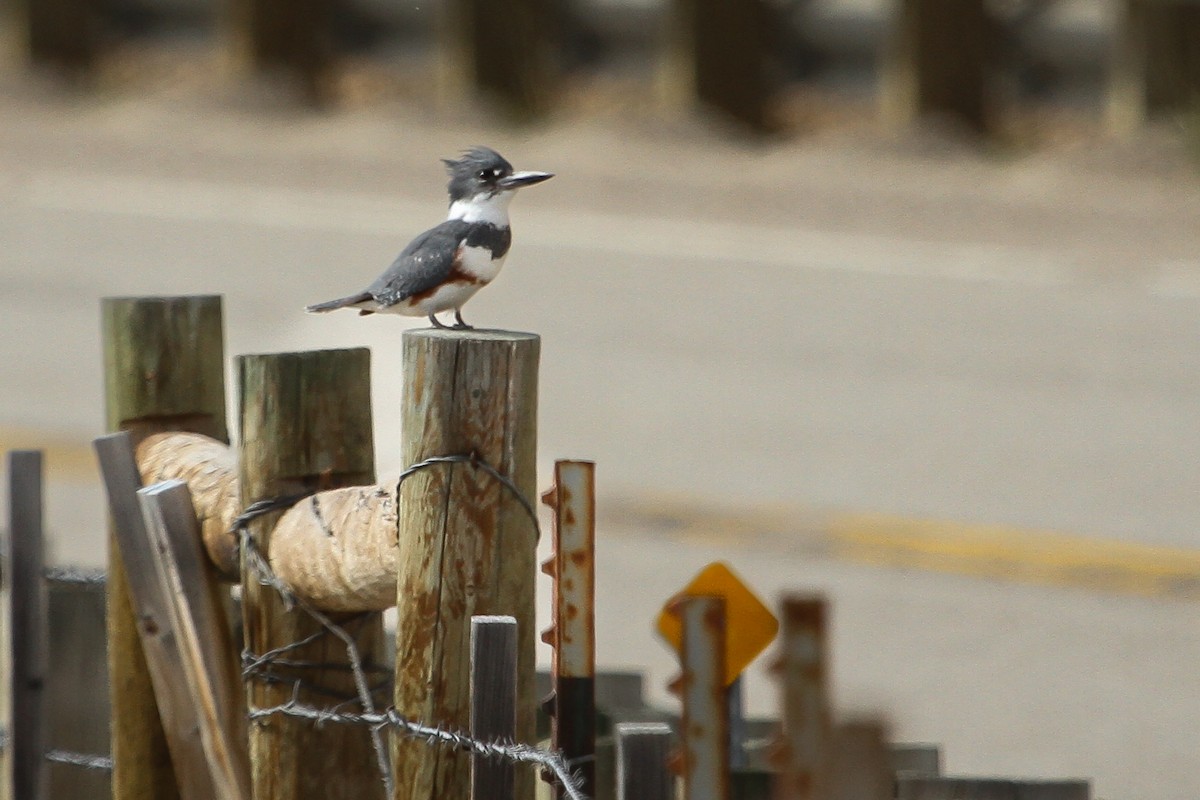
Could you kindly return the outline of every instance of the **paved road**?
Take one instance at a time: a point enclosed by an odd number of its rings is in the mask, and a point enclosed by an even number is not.
[[[1117,168],[1108,145],[1009,159],[929,156],[861,134],[774,147],[725,146],[683,123],[599,123],[494,134],[465,119],[432,126],[403,108],[329,116],[238,112],[213,97],[50,101],[9,85],[0,97],[0,178],[1,444],[53,445],[50,519],[63,560],[100,559],[94,477],[80,446],[102,427],[97,300],[105,295],[212,292],[225,294],[230,353],[365,344],[374,349],[381,470],[397,470],[400,320],[299,314],[303,304],[359,288],[412,234],[440,218],[443,179],[435,159],[480,140],[495,144],[520,167],[554,170],[560,176],[515,201],[515,248],[504,276],[467,307],[477,325],[529,329],[543,334],[541,456],[595,458],[612,518],[602,556],[601,661],[650,666],[656,687],[668,676],[669,660],[638,622],[708,558],[726,557],[767,595],[787,586],[822,586],[837,599],[837,698],[847,707],[880,707],[892,714],[899,738],[943,741],[952,771],[1096,775],[1100,797],[1184,799],[1200,792],[1190,758],[1199,748],[1200,690],[1186,669],[1200,654],[1194,606],[1164,589],[1145,596],[958,577],[856,560],[804,544],[813,520],[834,509],[1068,532],[1150,548],[1193,548],[1200,511],[1194,455],[1200,450],[1200,185],[1163,170]],[[673,508],[771,509],[797,522],[769,536],[727,525],[697,536],[673,535],[652,512],[668,496]],[[774,702],[762,673],[752,674],[750,703],[761,713]],[[1050,561],[1036,541],[1021,548],[1030,562]],[[696,510],[679,527],[696,531]]]

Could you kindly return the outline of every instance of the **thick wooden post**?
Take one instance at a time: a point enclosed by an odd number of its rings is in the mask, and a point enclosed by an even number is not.
[[[442,4],[438,19],[439,59],[439,94],[443,103],[483,97],[496,103],[502,111],[519,118],[541,115],[550,110],[558,84],[558,50],[562,34],[560,0],[449,0]]]
[[[332,94],[331,75],[335,60],[336,50],[333,33],[335,16],[340,3],[336,0],[233,0],[228,5],[230,34],[238,61],[254,69],[283,72],[298,80],[309,102],[319,104],[330,100]]]
[[[114,298],[103,300],[102,313],[108,431],[129,430],[135,445],[149,434],[166,431],[191,431],[226,440],[222,311],[220,296],[184,297]],[[113,800],[172,800],[179,796],[132,608],[123,562],[115,537],[110,536],[108,591],[108,649],[112,718]]]
[[[374,483],[374,456],[370,401],[369,350],[354,349],[244,356],[237,358],[241,428],[240,475],[243,505],[304,491]],[[369,733],[364,726],[326,725],[277,716],[253,722],[250,733],[253,793],[256,800],[316,800],[383,797],[384,792]],[[287,652],[287,664],[265,664],[268,674],[248,675],[247,696],[252,709],[276,707],[294,698],[310,706],[327,707],[357,696],[344,642],[326,634],[307,645]],[[262,585],[246,563],[243,551],[243,611],[246,649],[258,655],[320,633],[322,627],[301,609],[287,610],[275,589]],[[354,636],[363,661],[371,668],[382,664],[382,623],[380,613],[338,618]],[[271,531],[279,513],[260,518],[250,526],[253,539],[261,553],[269,553]],[[357,702],[340,703],[344,710],[361,710]]]
[[[882,101],[885,119],[893,125],[906,125],[925,115],[939,114],[958,119],[968,127],[981,133],[989,131],[994,123],[993,87],[997,50],[995,21],[989,16],[986,0],[896,0],[897,14],[885,59]]]
[[[1107,119],[1110,130],[1119,134],[1130,134],[1154,116],[1189,109],[1200,110],[1200,5],[1184,0],[1123,0],[1119,5],[1119,12],[1113,39],[1114,45],[1110,77]]]
[[[458,463],[437,465],[413,474],[400,487],[400,499],[395,706],[410,719],[464,731],[469,723],[469,623],[475,613],[515,616],[518,625],[517,740],[531,742],[534,735],[534,583],[536,568],[534,528],[519,498],[477,465]],[[540,339],[532,334],[491,331],[453,332],[421,328],[404,333],[403,460],[407,466],[431,457],[472,453],[510,480],[528,504],[535,500],[537,373]],[[469,785],[469,759],[464,755],[410,740],[399,740],[395,750],[396,800],[465,800]],[[517,768],[517,799],[532,797],[532,770]]]
[[[779,127],[774,103],[778,83],[771,68],[775,55],[771,4],[765,0],[672,0],[671,25],[666,81],[673,105],[692,105],[698,102],[755,131],[768,132]]]
[[[38,66],[51,66],[77,72],[88,70],[94,66],[101,49],[103,4],[97,0],[18,0],[10,9],[7,15],[21,33],[26,57],[31,64]]]

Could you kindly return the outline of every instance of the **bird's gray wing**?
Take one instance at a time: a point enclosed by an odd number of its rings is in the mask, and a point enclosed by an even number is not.
[[[388,269],[366,290],[383,307],[394,305],[412,297],[435,289],[450,278],[454,271],[459,249],[465,239],[469,226],[460,220],[449,220],[418,236],[403,250]]]

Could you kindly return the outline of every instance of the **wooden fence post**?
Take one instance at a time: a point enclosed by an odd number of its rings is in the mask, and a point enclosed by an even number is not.
[[[973,130],[986,134],[994,126],[993,88],[997,51],[996,21],[988,13],[986,0],[897,0],[897,13],[884,61],[882,103],[885,120],[894,125],[906,125],[925,115],[943,114],[960,120]]]
[[[10,662],[11,724],[7,757],[11,765],[13,800],[43,800],[46,796],[46,767],[45,684],[49,670],[47,638],[47,601],[43,557],[43,460],[41,451],[10,451],[8,455],[9,506],[7,563],[10,569],[7,578],[10,599],[10,620],[8,633],[11,644]]]
[[[298,80],[309,102],[318,105],[330,100],[332,95],[331,74],[337,53],[333,33],[335,15],[340,4],[337,0],[232,0],[227,7],[229,17],[228,24],[237,60],[255,69],[266,71],[279,70]]]
[[[772,19],[773,7],[764,0],[672,0],[671,27],[664,81],[672,105],[687,107],[699,102],[756,131],[769,132],[779,127],[774,103],[777,86],[770,66],[775,54]]]
[[[374,483],[374,456],[370,401],[369,350],[353,349],[243,356],[236,358],[241,428],[240,479],[243,505],[300,492]],[[328,797],[379,798],[384,792],[368,729],[362,726],[327,725],[276,716],[254,722],[249,733],[253,791],[256,800],[323,800]],[[318,707],[329,706],[331,697],[356,697],[355,685],[344,643],[332,635],[319,636],[321,625],[298,608],[288,611],[275,589],[262,585],[247,563],[243,547],[243,613],[246,649],[257,656],[315,635],[313,642],[287,653],[288,664],[264,665],[271,677],[248,675],[247,697],[252,709],[277,707],[293,699]],[[354,637],[365,665],[373,670],[382,664],[382,621],[379,612],[339,618]],[[280,513],[272,513],[251,523],[250,530],[258,550],[269,554],[271,530]]]
[[[779,657],[776,665],[781,683],[783,737],[780,752],[780,769],[776,784],[778,800],[825,800],[828,795],[828,765],[831,749],[831,716],[827,684],[826,601],[821,597],[791,595],[783,599]]]
[[[618,723],[615,727],[616,749],[616,800],[675,800],[674,777],[667,766],[672,736],[670,726],[664,723]]]
[[[226,440],[222,311],[220,296],[181,297],[111,298],[102,302],[107,420],[108,431],[129,430],[135,445],[151,433],[182,430]],[[108,650],[112,713],[113,800],[171,800],[179,796],[128,593],[127,581],[116,538],[110,534],[108,588]]]
[[[12,21],[21,34],[26,58],[34,66],[54,66],[79,73],[90,69],[95,65],[101,49],[103,7],[97,0],[18,0],[10,10]]]
[[[395,704],[399,712],[416,721],[463,731],[469,722],[469,620],[473,614],[504,614],[516,617],[518,629],[517,741],[531,742],[534,734],[534,586],[536,573],[535,534],[528,512],[535,498],[538,336],[523,333],[421,329],[404,332],[402,445],[403,463],[410,466],[431,457],[474,454],[482,464],[442,463],[415,472],[400,486]],[[463,754],[409,740],[397,740],[395,750],[396,800],[463,800],[468,792],[469,759]],[[534,777],[530,768],[517,769],[517,799],[531,798]],[[488,473],[482,465],[495,469],[515,486],[516,494]]]
[[[438,95],[442,104],[481,97],[494,102],[511,115],[519,118],[539,115],[548,112],[556,92],[562,16],[558,7],[563,0],[507,0],[501,3],[490,0],[448,0],[441,5],[437,21],[439,46]]]
[[[551,714],[553,746],[570,762],[577,763],[581,791],[590,797],[596,794],[595,611],[595,523],[594,462],[560,460],[555,463],[555,484],[543,497],[543,501],[553,509],[555,552],[542,568],[553,580],[552,627],[543,633],[543,640],[553,647]],[[555,797],[564,797],[563,787],[555,787]]]
[[[1114,34],[1107,114],[1108,127],[1116,134],[1130,134],[1152,117],[1167,112],[1179,112],[1190,108],[1200,113],[1200,5],[1180,0],[1121,0]]]
[[[483,741],[510,741],[515,740],[517,652],[518,631],[516,619],[510,616],[488,616],[478,615],[471,618],[471,700],[470,733],[475,739]],[[474,753],[472,760],[471,800],[513,800],[515,775],[512,763],[486,758]]]

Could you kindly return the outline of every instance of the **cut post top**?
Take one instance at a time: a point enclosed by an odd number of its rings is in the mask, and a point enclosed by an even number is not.
[[[474,329],[462,330],[431,328],[405,329],[403,337],[422,338],[441,340],[469,342],[508,342],[515,343],[529,341],[540,341],[540,336],[534,333],[496,329]]]

